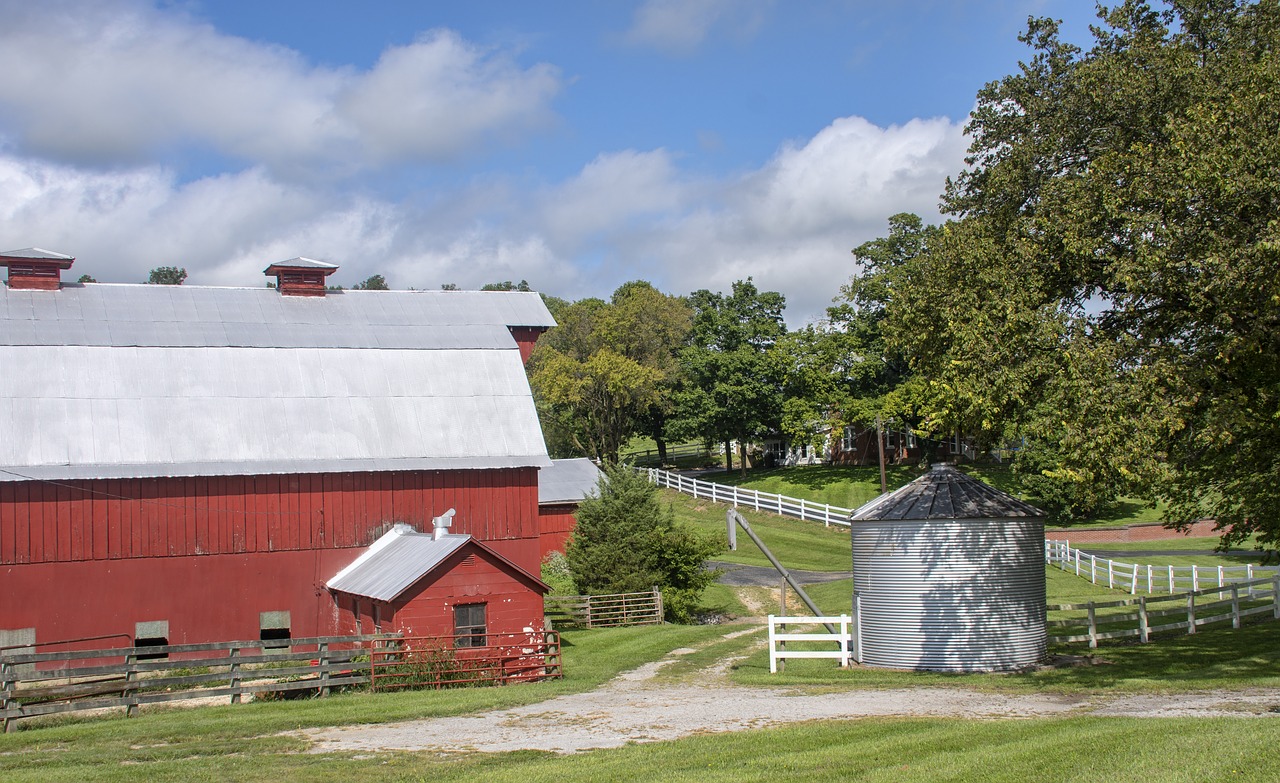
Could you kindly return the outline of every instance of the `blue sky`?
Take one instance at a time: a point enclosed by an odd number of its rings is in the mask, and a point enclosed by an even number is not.
[[[267,264],[302,254],[341,264],[335,281],[349,285],[377,272],[398,288],[526,279],[537,289],[566,298],[605,296],[626,279],[647,278],[665,291],[722,290],[745,276],[786,295],[792,325],[816,319],[854,269],[849,249],[884,232],[888,215],[909,209],[934,220],[943,181],[963,167],[965,118],[982,84],[1014,71],[1028,52],[1016,39],[1030,14],[1060,18],[1067,38],[1084,44],[1095,13],[1086,2],[995,0],[986,3],[726,0],[605,2],[266,2],[0,1],[0,249],[36,246],[77,256],[75,270],[106,282],[138,282],[156,265],[184,266],[191,284],[262,285]]]

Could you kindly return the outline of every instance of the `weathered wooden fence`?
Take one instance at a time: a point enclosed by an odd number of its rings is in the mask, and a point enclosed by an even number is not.
[[[1112,589],[1125,589],[1135,595],[1142,591],[1148,594],[1177,592],[1181,590],[1196,591],[1209,586],[1224,588],[1233,583],[1250,581],[1280,574],[1280,568],[1257,566],[1250,564],[1235,566],[1220,565],[1216,566],[1158,566],[1129,563],[1098,557],[1071,547],[1069,541],[1046,540],[1045,558],[1048,563],[1087,579],[1096,584],[1105,584]]]
[[[663,607],[661,592],[656,588],[651,591],[634,593],[587,596],[546,596],[544,600],[545,615],[555,623],[589,627],[612,627],[636,625],[661,624],[663,620]]]
[[[1076,604],[1051,604],[1046,607],[1049,613],[1065,613],[1065,617],[1051,618],[1046,622],[1049,628],[1066,629],[1075,633],[1047,637],[1050,643],[1076,643],[1086,641],[1095,648],[1100,640],[1135,637],[1145,644],[1153,633],[1185,629],[1187,634],[1195,634],[1197,628],[1210,624],[1230,622],[1232,628],[1240,628],[1242,619],[1254,615],[1267,614],[1280,621],[1280,574],[1270,577],[1180,593]]]
[[[387,636],[330,636],[277,641],[260,640],[47,652],[0,652],[0,715],[5,731],[15,730],[17,719],[82,710],[123,707],[128,715],[135,715],[140,705],[212,697],[229,697],[231,704],[239,703],[244,695],[311,690],[322,696],[334,688],[369,683],[368,643],[385,643]]]
[[[749,508],[799,519],[821,522],[826,526],[837,525],[847,527],[852,509],[733,486],[713,483],[654,468],[646,468],[645,472],[650,482],[662,487],[669,488],[695,497],[732,505],[736,508]]]
[[[771,674],[778,671],[778,662],[790,658],[826,658],[839,660],[841,666],[848,666],[852,660],[860,660],[857,628],[850,628],[854,621],[849,614],[832,617],[782,616],[768,615],[768,637]],[[805,630],[786,630],[788,624],[802,624]],[[803,647],[788,647],[787,642],[803,644]],[[811,643],[818,643],[827,649],[815,649]],[[838,627],[836,632],[827,631],[826,626]],[[833,641],[836,645],[833,650],[829,646]]]
[[[371,691],[430,688],[434,689],[486,685],[500,685],[563,678],[560,635],[552,630],[519,634],[487,634],[486,645],[456,648],[453,637],[404,637],[373,645],[370,651]]]

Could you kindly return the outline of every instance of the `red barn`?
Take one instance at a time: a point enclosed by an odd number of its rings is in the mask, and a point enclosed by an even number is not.
[[[539,333],[554,324],[538,294],[514,292],[404,291],[325,291],[325,280],[336,266],[299,258],[269,266],[275,289],[63,283],[59,277],[74,259],[33,248],[0,255],[10,277],[0,294],[0,590],[0,645],[37,644],[43,652],[77,644],[94,646],[313,636],[349,630],[326,583],[398,523],[426,531],[433,517],[456,508],[455,531],[523,573],[539,572],[538,470],[550,466],[522,361]],[[525,586],[525,626],[541,623],[541,598],[536,586]]]

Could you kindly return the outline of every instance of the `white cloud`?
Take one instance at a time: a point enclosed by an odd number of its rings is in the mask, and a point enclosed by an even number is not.
[[[515,131],[549,122],[549,104],[560,88],[559,72],[545,63],[522,71],[508,56],[492,55],[466,42],[452,32],[440,30],[423,35],[411,45],[387,49],[371,72],[353,81],[341,95],[336,106],[343,117],[357,129],[379,158],[391,160],[407,156],[431,159],[445,158],[473,145],[478,138],[494,134],[512,135]]]
[[[24,149],[49,158],[89,164],[137,163],[167,148],[200,147],[292,175],[351,172],[368,165],[445,159],[498,137],[508,137],[546,122],[561,82],[557,70],[544,64],[522,69],[507,53],[483,50],[446,31],[427,33],[408,46],[389,48],[370,71],[312,66],[292,50],[229,36],[188,17],[126,0],[107,2],[7,2],[0,9],[0,120]]]
[[[488,179],[423,200],[400,201],[287,182],[263,167],[183,183],[164,167],[147,166],[97,173],[0,151],[0,222],[3,247],[39,246],[79,256],[75,269],[104,281],[141,281],[152,266],[173,265],[187,267],[192,284],[262,285],[264,266],[299,254],[331,261],[342,267],[334,282],[348,285],[379,272],[395,287],[435,288],[446,282],[474,288],[485,282],[525,279],[539,289],[568,299],[606,295],[626,279],[645,278],[672,294],[703,288],[726,291],[732,282],[752,275],[760,288],[784,292],[792,325],[818,318],[853,270],[851,248],[886,232],[888,215],[911,210],[932,221],[945,176],[960,169],[966,143],[961,124],[944,119],[918,120],[884,129],[854,116],[836,120],[807,141],[786,144],[760,169],[724,179],[690,177],[667,150],[623,151],[599,155],[568,180],[520,190],[514,182]]]
[[[636,11],[630,28],[624,38],[630,44],[651,46],[673,54],[688,54],[696,50],[713,31],[719,29],[739,39],[751,38],[764,22],[771,0],[646,0]]]
[[[582,169],[574,178],[548,191],[541,199],[541,227],[559,245],[575,247],[588,237],[606,235],[619,231],[639,218],[672,213],[683,203],[685,194],[671,156],[665,149],[646,152],[626,151],[599,155]]]
[[[785,145],[763,168],[720,183],[700,183],[696,188],[673,177],[671,199],[688,207],[678,214],[667,214],[638,227],[615,218],[616,229],[600,242],[616,254],[614,278],[600,285],[602,291],[636,274],[657,282],[662,289],[680,294],[699,288],[726,291],[734,280],[752,276],[761,288],[780,291],[788,297],[788,322],[799,324],[820,317],[842,283],[854,272],[851,248],[885,233],[888,215],[904,211],[916,212],[927,220],[938,220],[937,204],[946,176],[960,169],[967,143],[961,125],[940,117],[882,129],[859,117],[839,118],[805,143]]]

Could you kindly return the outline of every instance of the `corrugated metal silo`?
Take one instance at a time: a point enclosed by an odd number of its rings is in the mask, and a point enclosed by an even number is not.
[[[855,602],[861,623],[862,663],[873,666],[944,671],[985,671],[1013,669],[1035,663],[1045,655],[1044,513],[947,465],[935,465],[930,472],[896,491],[869,502],[851,514],[851,530]]]

